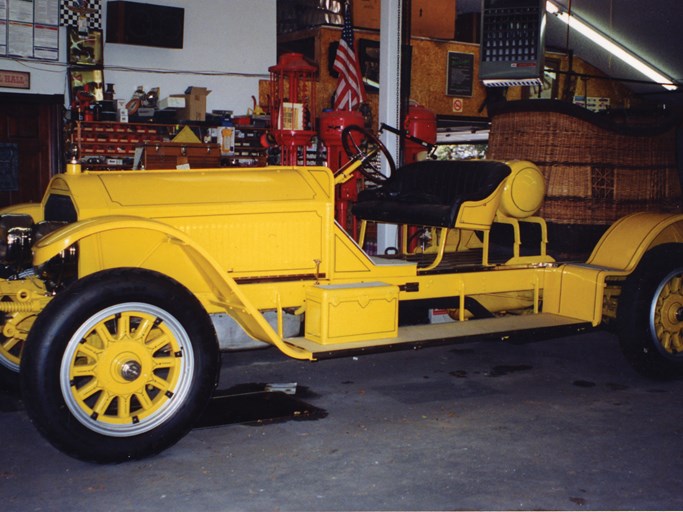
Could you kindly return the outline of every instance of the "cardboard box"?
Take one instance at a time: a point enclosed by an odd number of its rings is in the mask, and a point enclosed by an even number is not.
[[[177,111],[179,120],[196,121],[204,121],[206,117],[206,98],[211,91],[203,87],[197,87],[191,86],[185,92],[185,107]]]
[[[411,35],[425,37],[451,40],[455,38],[456,4],[455,0],[412,0],[411,7]]]
[[[161,100],[158,105],[158,110],[173,109],[181,109],[185,107],[185,95],[171,95]]]
[[[396,337],[398,333],[398,287],[380,282],[369,282],[347,285],[317,285],[306,290],[305,337],[322,345]]]
[[[451,40],[455,38],[456,0],[412,0],[411,7],[411,35],[425,37]],[[353,23],[355,27],[379,30],[380,26],[381,0],[353,0]]]
[[[380,28],[380,0],[354,0],[352,3],[352,19],[354,26],[359,28],[378,29]]]

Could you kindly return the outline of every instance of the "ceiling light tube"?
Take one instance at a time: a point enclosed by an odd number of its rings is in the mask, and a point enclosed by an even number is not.
[[[673,91],[678,89],[671,79],[662,74],[639,59],[585,23],[574,16],[560,10],[559,6],[550,1],[546,1],[546,11],[555,16],[563,22],[588,38],[598,45],[605,49],[613,55],[668,90]]]

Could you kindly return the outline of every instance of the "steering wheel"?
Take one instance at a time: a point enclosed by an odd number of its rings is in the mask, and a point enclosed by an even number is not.
[[[391,155],[379,138],[367,130],[357,125],[351,125],[343,129],[341,139],[342,145],[347,156],[352,160],[361,160],[362,163],[358,169],[366,179],[376,184],[381,184],[390,177],[383,174],[375,157],[379,151],[384,155],[389,165],[390,175],[394,174],[396,170],[396,165]]]

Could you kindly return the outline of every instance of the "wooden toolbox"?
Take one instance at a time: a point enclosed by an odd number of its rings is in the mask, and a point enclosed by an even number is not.
[[[202,168],[213,168],[220,167],[221,163],[221,153],[219,144],[185,143],[161,142],[163,143],[153,143],[141,145],[142,153],[141,161],[143,168],[148,170],[155,169],[171,169],[187,167],[195,169]]]

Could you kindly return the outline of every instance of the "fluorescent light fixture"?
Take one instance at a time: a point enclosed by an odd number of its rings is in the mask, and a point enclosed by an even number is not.
[[[565,11],[561,11],[559,6],[548,0],[546,3],[546,11],[555,16],[563,22],[588,38],[598,45],[605,49],[613,55],[668,90],[673,91],[679,89],[672,80],[648,65],[621,47],[593,28],[574,16],[569,14]]]

